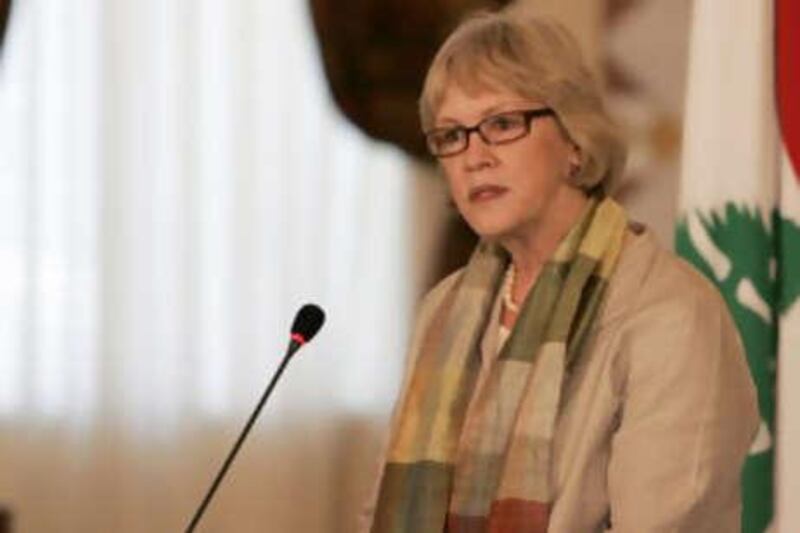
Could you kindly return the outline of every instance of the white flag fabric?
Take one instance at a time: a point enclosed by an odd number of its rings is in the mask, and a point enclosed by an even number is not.
[[[695,0],[691,38],[680,200],[680,217],[676,231],[676,245],[680,253],[718,285],[739,327],[758,389],[762,423],[743,471],[743,532],[777,531],[778,518],[783,527],[800,523],[799,511],[784,504],[800,483],[800,425],[789,415],[800,406],[800,209],[800,141],[800,108],[795,103],[800,93],[800,41],[784,29],[800,27],[800,9],[795,1]]]

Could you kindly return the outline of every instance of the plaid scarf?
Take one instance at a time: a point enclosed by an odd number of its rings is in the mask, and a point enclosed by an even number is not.
[[[521,310],[513,330],[479,390],[475,387],[481,364],[480,344],[509,259],[495,244],[480,243],[460,279],[435,312],[416,354],[412,354],[416,362],[401,404],[383,472],[372,533],[464,533],[468,532],[531,533],[546,532],[554,493],[551,476],[552,445],[565,371],[579,354],[619,255],[627,222],[623,209],[612,199],[594,199],[542,269]]]

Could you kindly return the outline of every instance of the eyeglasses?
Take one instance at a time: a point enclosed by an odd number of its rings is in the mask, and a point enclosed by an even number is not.
[[[439,158],[454,156],[468,149],[470,136],[475,131],[487,145],[497,145],[509,143],[524,137],[529,133],[532,120],[536,118],[548,116],[555,116],[555,112],[550,108],[538,108],[540,109],[511,111],[497,114],[487,117],[474,126],[470,127],[459,126],[436,128],[425,133],[426,143],[431,154]]]

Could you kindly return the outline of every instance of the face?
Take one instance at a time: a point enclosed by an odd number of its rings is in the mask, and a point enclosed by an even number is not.
[[[476,233],[485,238],[497,239],[523,237],[538,225],[547,223],[549,217],[558,216],[559,201],[566,196],[575,194],[576,190],[566,182],[570,172],[580,161],[577,149],[564,135],[554,116],[533,118],[528,135],[506,144],[487,145],[476,132],[470,135],[468,148],[464,152],[440,159],[453,200],[461,214]],[[449,84],[436,117],[435,127],[473,126],[487,117],[504,112],[542,108],[543,104],[500,89],[487,89],[476,92],[466,91],[456,84]]]

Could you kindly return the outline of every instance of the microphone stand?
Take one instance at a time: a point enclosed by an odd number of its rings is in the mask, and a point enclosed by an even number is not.
[[[242,444],[246,438],[280,377],[284,371],[290,359],[294,354],[303,344],[292,338],[289,344],[286,354],[261,397],[255,409],[248,420],[238,438],[234,446],[229,453],[217,475],[205,496],[201,504],[196,511],[185,533],[193,533],[222,480],[237,454]]]

